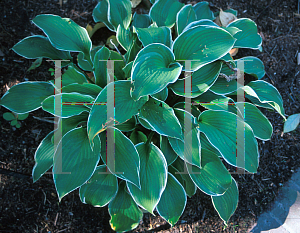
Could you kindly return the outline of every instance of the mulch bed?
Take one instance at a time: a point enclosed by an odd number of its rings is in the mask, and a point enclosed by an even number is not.
[[[0,168],[7,169],[19,173],[19,177],[0,174],[0,232],[111,232],[107,207],[101,208],[95,208],[80,202],[77,190],[68,195],[59,204],[51,174],[44,175],[40,180],[33,184],[30,177],[34,162],[34,153],[40,142],[53,128],[53,124],[48,123],[35,119],[51,117],[49,113],[38,110],[30,114],[29,118],[22,122],[22,126],[19,130],[13,127],[1,117],[0,122],[1,131],[0,142]],[[257,175],[233,175],[239,184],[240,199],[237,211],[231,219],[229,226],[225,229],[222,221],[218,216],[211,203],[210,197],[198,191],[196,195],[189,199],[186,209],[178,223],[172,228],[159,216],[155,217],[145,214],[142,222],[134,232],[245,232],[255,221],[261,212],[271,207],[273,201],[280,189],[300,165],[300,132],[299,127],[295,132],[283,134],[283,120],[277,113],[263,110],[275,129],[271,141],[259,142],[260,164]],[[266,75],[263,79],[274,85],[279,91],[283,97],[286,114],[289,115],[300,112],[300,69],[297,63],[296,55],[300,50],[300,18],[298,6],[298,1],[250,0],[223,1],[219,0],[211,0],[212,10],[219,8],[225,9],[229,7],[238,10],[238,18],[249,17],[257,23],[259,32],[263,39],[263,52],[244,49],[239,52],[238,56],[257,56],[265,63]],[[32,62],[19,56],[10,49],[19,41],[25,37],[43,32],[30,22],[36,15],[44,13],[54,14],[73,19],[77,23],[84,27],[88,24],[94,25],[92,17],[92,11],[98,1],[87,0],[81,1],[70,0],[66,1],[60,6],[58,0],[54,1],[7,0],[0,2],[1,13],[0,18],[0,80],[1,96],[5,93],[6,89],[16,83],[26,81],[45,81],[51,79],[49,69],[54,65],[44,60],[42,65],[38,69],[27,72]],[[0,116],[8,110],[0,108]],[[187,3],[191,1],[181,1]]]

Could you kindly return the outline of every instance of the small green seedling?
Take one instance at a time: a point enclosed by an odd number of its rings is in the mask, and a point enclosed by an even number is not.
[[[24,120],[30,115],[28,113],[22,114],[18,114],[11,112],[7,112],[3,114],[3,118],[8,121],[10,121],[11,126],[15,126],[16,128],[20,128],[21,126],[21,122],[19,121]]]

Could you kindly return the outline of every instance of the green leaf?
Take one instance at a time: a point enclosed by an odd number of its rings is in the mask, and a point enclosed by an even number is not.
[[[199,133],[194,123],[195,122],[195,118],[190,114],[184,110],[179,109],[175,109],[175,113],[180,122],[184,136],[184,141],[176,139],[177,138],[168,138],[171,146],[176,153],[179,157],[187,162],[196,166],[201,167],[200,161],[201,153],[201,146],[199,137]],[[188,126],[186,125],[190,125],[190,128],[188,132],[188,129],[184,126]]]
[[[92,96],[90,97],[96,98],[100,92],[101,92],[102,88],[94,84],[89,83],[85,83],[81,84],[73,83],[75,84],[70,84],[62,88],[62,92],[65,93],[69,93],[76,92],[80,94],[87,95]]]
[[[176,21],[176,16],[177,14],[184,5],[184,4],[179,2],[176,0],[160,0],[155,2],[153,6],[151,8],[149,14],[153,22],[155,22],[158,27],[165,26],[170,28],[173,27]]]
[[[28,59],[34,59],[38,58],[43,57],[49,58],[53,60],[71,60],[72,58],[69,52],[56,49],[50,42],[48,38],[43,36],[37,35],[33,36],[30,36],[25,38],[19,42],[12,48],[14,52]]]
[[[284,124],[284,133],[285,133],[295,130],[300,123],[300,114],[294,114],[290,116],[289,116]]]
[[[169,142],[167,137],[161,136],[160,137],[160,149],[162,152],[167,162],[167,164],[168,166],[172,164],[177,158],[178,156],[172,148]]]
[[[123,69],[123,70],[125,74],[125,75],[126,78],[130,77],[133,64],[133,61],[132,61],[128,63],[127,64]]]
[[[38,15],[32,20],[34,24],[41,28],[48,37],[51,43],[58,49],[66,51],[81,52],[85,53],[85,58],[89,60],[90,58],[89,54],[92,47],[92,43],[86,30],[86,29],[78,25],[72,20],[68,18],[62,18],[59,16],[47,14],[42,15]]]
[[[110,60],[114,62],[114,74],[117,79],[118,80],[122,80],[126,79],[125,74],[123,70],[126,64],[125,63],[122,56],[117,52],[115,51],[110,51]]]
[[[131,93],[133,99],[138,100],[140,97],[148,95],[157,93],[164,89],[169,83],[175,82],[178,78],[181,72],[182,67],[179,63],[175,62],[175,58],[172,52],[169,48],[162,44],[151,44],[146,47],[139,52],[133,64],[131,79],[133,83],[134,87]]]
[[[134,130],[136,126],[137,123],[136,120],[135,116],[132,116],[130,119],[123,123],[116,126],[116,128],[124,132],[129,132]]]
[[[175,55],[176,60],[187,61],[191,61],[191,69],[193,72],[205,65],[212,62],[217,60],[227,54],[232,48],[234,44],[235,40],[228,32],[223,29],[215,27],[207,26],[197,26],[189,29],[180,34],[174,42],[172,48]],[[185,70],[190,70],[186,67]]]
[[[144,144],[147,140],[147,139],[146,135],[143,132],[135,130],[131,133],[130,138],[130,139],[134,145],[136,145],[142,142],[144,142]]]
[[[167,182],[167,164],[165,159],[161,151],[153,144],[147,144],[141,143],[135,146],[140,156],[140,179],[141,189],[138,188],[132,184],[127,182],[127,186],[134,200],[137,204],[145,209],[152,214],[161,197],[162,194],[165,189]]]
[[[64,87],[70,84],[76,84],[74,83],[80,84],[87,83],[87,80],[83,72],[77,68],[77,67],[73,65],[69,65],[68,68],[62,76],[61,79],[62,87]],[[52,83],[54,84],[54,80]]]
[[[200,2],[193,6],[195,12],[198,20],[205,19],[214,20],[215,18],[213,12],[210,10],[209,3],[205,1],[201,2]]]
[[[126,54],[124,56],[126,60],[127,64],[134,60],[139,52],[142,48],[142,46],[141,46],[139,41],[137,37],[135,40],[134,38],[134,40]]]
[[[143,215],[142,211],[139,208],[131,196],[127,191],[125,186],[125,182],[122,181],[119,185],[119,189],[117,194],[113,200],[109,203],[108,208],[109,213],[111,217],[110,222],[111,228],[115,231],[119,232],[123,232],[131,230],[137,227],[142,219]]]
[[[151,95],[153,97],[159,100],[164,101],[167,99],[168,95],[168,89],[166,86],[163,90],[155,94]]]
[[[100,93],[96,99],[92,107],[89,118],[88,123],[88,134],[90,139],[92,139],[99,133],[105,130],[107,126],[107,124],[113,120],[116,124],[120,124],[126,121],[138,113],[139,109],[145,104],[149,97],[142,97],[139,101],[135,101],[131,98],[130,93],[131,85],[130,81],[123,80],[108,84]],[[107,119],[107,110],[108,106],[114,108],[114,119]]]
[[[267,118],[263,115],[259,109],[252,104],[247,102],[243,103],[241,102],[237,102],[236,105],[240,112],[243,113],[243,118],[245,121],[252,129],[255,137],[262,140],[270,140],[273,132],[273,129],[271,124]]]
[[[112,173],[118,177],[127,181],[140,188],[140,179],[139,175],[140,169],[140,160],[139,155],[133,143],[119,130],[115,128],[109,128],[100,135],[101,142],[102,146],[101,157],[103,161],[107,166],[111,173]],[[108,148],[110,145],[113,147],[108,150]]]
[[[200,133],[201,148],[209,151],[215,154],[219,157],[222,157],[221,153],[218,150],[218,149],[211,144],[208,139],[205,135],[204,133]]]
[[[108,81],[107,81],[109,73],[109,71],[107,68],[107,61],[105,60],[108,60],[110,56],[110,51],[106,47],[102,47],[95,55],[94,60],[94,69],[95,83],[99,86],[103,88],[107,85]]]
[[[60,117],[65,118],[77,115],[85,111],[90,111],[90,105],[94,100],[95,99],[88,95],[85,95],[74,92],[70,93],[64,93],[50,96],[43,101],[42,106],[43,110],[48,112],[56,116]],[[57,101],[56,100],[58,97],[60,106],[56,106]]]
[[[109,30],[114,31],[114,27],[113,26],[108,20],[108,1],[106,0],[102,0],[101,2],[100,0],[94,9],[93,12],[93,18],[96,23],[98,22],[102,22],[106,25]]]
[[[79,193],[81,201],[86,204],[90,204],[96,207],[102,207],[106,205],[114,198],[117,193],[118,189],[118,181],[116,177],[112,174],[109,173],[105,165],[100,165],[102,166],[97,167],[94,173],[90,179],[84,184],[80,187]]]
[[[261,80],[256,80],[258,81],[252,81],[244,87],[240,87],[245,91],[245,97],[247,98],[253,103],[258,106],[270,109],[274,109],[285,119],[285,114],[283,106],[283,102],[282,98],[280,94],[276,88],[270,84],[266,82]]]
[[[232,180],[231,176],[227,169],[216,154],[202,148],[201,153],[201,159],[202,169],[195,166],[186,164],[188,172],[191,178],[199,189],[205,193],[209,195],[216,196],[221,195],[228,189],[231,184]]]
[[[27,71],[28,72],[31,70],[33,70],[39,67],[42,63],[43,58],[42,57],[35,60]]]
[[[186,26],[182,32],[184,32],[192,28],[199,26],[207,26],[220,27],[217,24],[210,20],[206,19],[202,19],[197,21],[192,22]]]
[[[237,16],[238,12],[237,10],[231,9],[227,9],[223,11],[226,12],[231,13],[236,16]],[[219,16],[220,12],[221,11],[216,11],[218,12],[214,12],[214,16],[216,17]]]
[[[163,26],[164,27],[160,27],[142,28],[135,28],[137,35],[139,39],[142,43],[145,48],[146,46],[154,43],[158,43],[163,44],[170,48],[172,43],[171,31],[170,28]]]
[[[233,37],[237,39],[234,45],[234,47],[238,48],[242,48],[259,49],[262,43],[262,39],[260,35],[257,32],[257,26],[255,22],[250,19],[246,18],[242,18],[234,21],[227,26],[227,28],[231,27],[235,27],[241,30],[241,32],[236,33]]]
[[[33,182],[35,182],[46,172],[52,167],[53,163],[53,159],[56,148],[56,144],[55,146],[51,141],[52,136],[53,138],[54,132],[55,131],[52,131],[44,138],[36,150],[34,157],[35,160],[35,164],[32,171]]]
[[[16,117],[12,112],[6,112],[3,114],[3,118],[7,121],[11,121],[17,118]]]
[[[119,44],[123,47],[124,50],[128,51],[130,48],[132,44],[135,37],[131,29],[126,29],[121,25],[119,25],[117,29],[116,36],[117,39]]]
[[[179,79],[174,83],[170,85],[170,87],[176,95],[178,95],[190,98],[194,98],[206,92],[214,83],[218,77],[219,74],[222,66],[222,64],[219,60],[214,62],[206,65],[194,72],[188,77],[184,79]],[[188,86],[192,86],[190,90],[187,89]]]
[[[21,127],[21,123],[20,122],[16,122],[18,123],[14,126],[17,128],[20,128]]]
[[[188,105],[191,107],[191,113],[195,118],[199,118],[198,117],[201,113],[199,109],[193,104],[188,103],[184,102],[178,102],[173,106],[174,110],[175,108],[185,110]]]
[[[264,66],[263,63],[259,58],[251,56],[246,56],[248,57],[244,57],[237,60],[235,60],[236,65],[238,65],[239,62],[243,62],[244,70],[244,72],[255,77],[259,79],[263,78],[265,74]]]
[[[116,0],[105,0],[108,1],[108,20],[114,28],[115,31],[117,31],[118,25],[122,25],[126,30],[128,28],[131,22],[132,17],[131,10],[132,5],[131,4],[130,0],[122,0],[124,1]]]
[[[140,124],[145,128],[149,130],[155,131],[155,130],[145,119],[140,116],[137,117]]]
[[[182,8],[181,9],[177,14],[176,21],[176,27],[178,35],[181,34],[185,27],[192,22],[197,20],[196,19],[197,17],[193,7],[191,7],[193,6],[189,4],[187,5],[186,5]]]
[[[190,177],[184,161],[179,158],[177,158],[171,166],[175,166],[173,167],[176,168],[179,173],[178,174],[179,176],[180,174],[184,181],[184,182],[183,186],[185,190],[187,195],[190,197],[191,197],[196,193],[197,189],[196,185],[195,184]]]
[[[232,177],[232,182],[230,186],[224,194],[220,196],[211,196],[212,202],[215,209],[218,213],[222,220],[227,224],[228,221],[235,211],[237,207],[239,194],[237,185],[235,180]]]
[[[206,92],[200,96],[194,99],[194,104],[199,104],[204,107],[210,110],[223,110],[235,113],[237,112],[236,107],[234,101],[230,98],[222,95],[218,95],[210,91],[208,91]]]
[[[18,122],[15,118],[15,120],[13,120],[10,122],[11,126],[15,126],[19,123]]]
[[[35,110],[41,107],[43,101],[54,93],[54,87],[48,82],[37,81],[35,82],[23,82],[13,86],[3,95],[1,99],[0,104],[11,111],[20,114],[27,113]]]
[[[174,226],[177,222],[182,214],[185,208],[187,200],[186,194],[184,189],[177,179],[170,173],[168,173],[167,185],[163,193],[157,206],[157,210],[160,216],[161,216],[172,226]]]
[[[173,109],[170,107],[165,103],[161,101],[152,98],[145,104],[144,104],[140,111],[140,113],[139,117],[147,121],[147,122],[155,131],[161,135],[181,139],[183,139],[182,129],[178,120],[174,113]]]
[[[18,120],[25,120],[29,115],[29,113],[24,113],[26,114],[18,114],[17,117]]]
[[[132,26],[134,26],[136,28],[147,28],[149,27],[151,23],[151,19],[149,15],[147,14],[138,14],[135,12],[133,16],[132,22]]]
[[[255,138],[252,130],[248,124],[243,121],[237,116],[235,114],[224,111],[215,111],[209,110],[202,112],[198,119],[199,123],[200,131],[204,133],[208,139],[220,152],[225,160],[230,164],[237,167],[245,168],[247,171],[255,173],[257,171],[258,163],[258,149],[257,142]]]
[[[83,53],[81,52],[80,52],[77,57],[78,65],[82,70],[87,71],[93,71],[93,64],[86,59],[85,58]]]
[[[86,130],[86,128],[77,128],[66,133],[59,143],[55,152],[53,163],[53,177],[58,196],[60,201],[65,195],[76,189],[82,185],[91,178],[95,170],[100,158],[100,140],[98,136],[94,140],[95,145],[93,150],[91,149],[89,141]]]

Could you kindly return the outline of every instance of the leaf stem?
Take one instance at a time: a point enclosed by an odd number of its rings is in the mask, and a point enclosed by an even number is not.
[[[111,44],[115,47],[116,51],[119,53],[123,60],[126,65],[126,61],[124,57],[118,49],[116,45],[114,43],[112,39],[110,39]]]
[[[155,132],[153,131],[151,131],[145,144],[148,146],[149,145],[150,145],[152,138]]]

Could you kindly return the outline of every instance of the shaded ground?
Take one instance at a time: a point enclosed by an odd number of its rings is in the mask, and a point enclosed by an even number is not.
[[[17,129],[1,118],[0,153],[0,167],[24,174],[24,179],[4,175],[0,175],[0,232],[110,232],[109,219],[107,208],[96,208],[80,203],[77,190],[70,194],[59,204],[51,175],[46,175],[34,184],[30,178],[31,171],[34,165],[34,153],[40,142],[53,128],[53,124],[38,120],[33,117],[47,118],[52,116],[39,110],[30,114],[29,118],[22,122],[22,127]],[[240,198],[238,209],[232,218],[228,228],[223,230],[224,225],[214,210],[209,197],[198,191],[196,195],[188,200],[186,210],[175,227],[170,228],[162,218],[145,215],[142,224],[133,232],[245,232],[253,223],[262,210],[270,207],[280,188],[300,165],[300,129],[295,132],[282,135],[283,126],[282,119],[277,113],[264,111],[274,127],[274,133],[271,140],[259,144],[260,156],[260,166],[256,175],[233,175],[239,184]],[[280,92],[284,100],[284,105],[287,115],[300,112],[300,70],[296,60],[296,53],[300,51],[300,19],[298,13],[298,1],[250,0],[223,1],[219,0],[213,0],[211,6],[224,9],[230,7],[239,10],[238,18],[248,17],[254,20],[258,25],[259,31],[263,39],[263,52],[248,50],[240,51],[239,55],[253,55],[258,57],[264,62],[267,74],[263,79],[273,84]],[[55,1],[6,0],[0,2],[1,15],[0,20],[0,52],[0,77],[1,97],[7,87],[17,82],[42,80],[43,81],[51,79],[48,69],[53,66],[45,60],[40,68],[26,73],[32,62],[17,55],[10,48],[24,37],[43,33],[29,21],[37,15],[43,13],[49,13],[71,18],[77,23],[84,27],[89,23],[93,25],[92,11],[98,1],[87,0],[81,1],[69,0],[61,6]],[[8,110],[0,107],[0,116]]]

